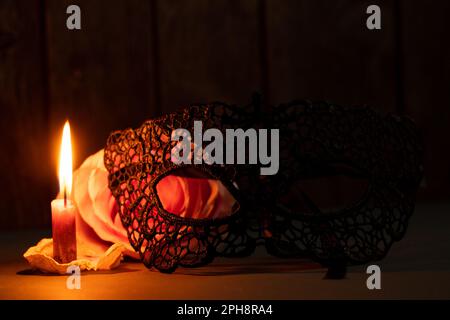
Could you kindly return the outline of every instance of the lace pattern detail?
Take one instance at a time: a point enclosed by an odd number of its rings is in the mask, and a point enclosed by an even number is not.
[[[413,211],[415,194],[422,176],[421,151],[414,125],[407,119],[391,115],[383,116],[368,108],[347,108],[323,102],[296,101],[273,108],[268,112],[260,112],[260,102],[256,100],[250,105],[242,108],[219,103],[187,107],[157,119],[144,122],[140,128],[113,132],[108,139],[105,151],[105,165],[109,173],[109,186],[119,205],[120,215],[132,246],[140,255],[144,264],[164,272],[172,272],[179,266],[193,267],[208,263],[216,256],[243,256],[251,254],[257,245],[265,245],[269,253],[282,257],[307,256],[325,265],[364,263],[384,257],[392,244],[404,235],[408,220]],[[195,119],[203,121],[203,129],[216,128],[223,132],[228,128],[280,128],[280,170],[275,176],[259,176],[259,165],[189,165],[222,182],[239,203],[239,208],[228,218],[214,220],[181,218],[165,211],[157,196],[156,185],[161,179],[186,165],[176,165],[171,160],[171,150],[177,143],[170,140],[172,129],[185,128],[192,132]],[[293,190],[307,204],[308,210],[299,211],[284,204],[280,198],[291,190],[298,181],[335,174],[354,175],[367,180],[369,185],[362,198],[356,203],[332,213],[324,212],[301,190]]]

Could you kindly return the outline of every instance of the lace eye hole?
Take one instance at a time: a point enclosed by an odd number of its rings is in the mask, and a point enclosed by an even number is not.
[[[295,212],[301,212],[310,214],[314,214],[311,207],[314,206],[323,214],[333,214],[338,213],[345,209],[353,207],[363,198],[367,191],[369,186],[369,179],[352,174],[352,168],[339,166],[341,167],[337,167],[337,175],[321,176],[303,180],[296,181],[282,197],[278,201],[285,207]],[[340,174],[338,170],[343,170],[344,173]]]
[[[157,195],[163,208],[168,212],[182,218],[212,220],[225,218],[230,216],[238,210],[239,204],[226,187],[218,180],[197,169],[191,168],[182,168],[173,171],[171,174],[166,176],[158,182],[156,189]]]

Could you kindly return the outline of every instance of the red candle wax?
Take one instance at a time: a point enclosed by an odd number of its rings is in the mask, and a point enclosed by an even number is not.
[[[52,223],[53,245],[53,258],[60,263],[68,263],[77,259],[76,234],[76,225],[75,221],[76,215],[76,208],[71,200],[66,200],[66,205],[64,205],[64,199],[56,199],[51,202],[52,214]]]
[[[59,167],[59,176],[60,192],[61,198],[51,201],[52,216],[53,250],[53,258],[60,263],[68,263],[77,259],[76,240],[76,224],[75,220],[76,214],[76,208],[70,197],[72,186],[72,151],[69,122],[67,121],[64,126],[62,137]]]

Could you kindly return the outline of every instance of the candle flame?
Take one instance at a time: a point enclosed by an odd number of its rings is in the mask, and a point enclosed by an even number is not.
[[[66,121],[63,131],[61,146],[59,165],[59,176],[60,194],[63,195],[65,200],[70,196],[72,189],[72,150],[71,141],[70,126],[68,121]]]

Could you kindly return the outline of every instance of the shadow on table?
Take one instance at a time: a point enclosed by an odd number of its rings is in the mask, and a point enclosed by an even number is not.
[[[324,272],[324,269],[318,264],[306,259],[283,259],[271,257],[250,257],[246,258],[219,258],[210,264],[205,266],[192,268],[179,268],[174,272],[177,274],[201,276],[222,275],[249,274],[272,273],[290,273],[313,272]]]

